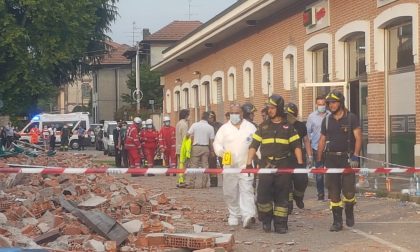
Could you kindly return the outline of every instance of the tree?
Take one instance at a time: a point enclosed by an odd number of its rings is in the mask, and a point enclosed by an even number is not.
[[[35,107],[39,99],[48,97],[51,93],[51,88],[70,83],[80,76],[90,71],[92,64],[98,61],[106,52],[105,40],[109,39],[106,35],[110,25],[116,18],[117,12],[115,4],[118,0],[2,0],[0,5],[0,96],[5,106],[0,112],[4,114],[26,114],[30,109]]]
[[[140,103],[142,108],[150,108],[149,100],[155,100],[155,108],[158,109],[162,107],[163,98],[162,95],[162,88],[160,85],[160,74],[156,72],[150,71],[150,65],[143,64],[140,68],[140,88],[143,93],[143,97]],[[131,91],[131,93],[136,89],[136,80],[135,71],[129,76],[129,80],[127,82],[127,86]],[[137,103],[133,98],[131,94],[124,94],[122,97],[123,101],[129,103],[133,105]]]

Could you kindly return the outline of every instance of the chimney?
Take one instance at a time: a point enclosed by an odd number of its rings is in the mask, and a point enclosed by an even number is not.
[[[143,28],[143,40],[147,39],[148,36],[151,35],[151,34],[148,28]]]

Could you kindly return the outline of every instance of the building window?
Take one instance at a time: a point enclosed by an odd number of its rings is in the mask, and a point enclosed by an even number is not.
[[[406,23],[397,25],[389,28],[389,70],[395,70],[406,67],[414,65],[413,48],[413,41],[412,22],[408,22]]]
[[[365,35],[360,35],[362,36],[358,36],[354,37],[347,41],[347,45],[348,49],[349,79],[352,80],[359,79],[361,75],[362,76],[366,74],[365,53]]]
[[[89,99],[91,96],[91,89],[89,83],[82,83],[81,87],[82,93],[82,99]]]
[[[189,90],[190,89],[187,88],[183,89],[184,99],[184,107],[185,109],[189,109]]]
[[[193,91],[193,95],[194,99],[193,103],[195,108],[198,108],[199,106],[199,94],[198,87],[197,85],[192,87]]]
[[[290,54],[290,55],[287,56],[287,60],[289,67],[289,78],[290,88],[293,90],[296,86],[295,71],[295,67],[294,56]]]
[[[206,83],[203,83],[204,90],[205,104],[206,111],[209,111],[210,107],[210,83],[208,82],[204,82]]]
[[[252,77],[251,70],[250,68],[246,68],[244,74],[244,88],[245,92],[244,96],[247,98],[251,97],[252,95],[251,85]]]
[[[329,82],[329,78],[328,67],[329,69],[328,60],[328,46],[324,46],[320,48],[313,51],[313,62],[314,78],[315,82],[321,83],[324,82]]]
[[[263,78],[262,84],[266,86],[262,89],[267,91],[265,92],[269,97],[271,94],[271,88],[272,84],[271,75],[271,66],[270,62],[266,62],[263,64],[263,68],[262,75],[263,73],[262,80]]]
[[[235,75],[232,73],[230,73],[228,79],[228,95],[229,101],[233,101],[236,100],[236,90]]]
[[[181,99],[180,95],[180,91],[176,91],[175,94],[175,111],[180,111],[181,102],[180,101],[180,97]]]

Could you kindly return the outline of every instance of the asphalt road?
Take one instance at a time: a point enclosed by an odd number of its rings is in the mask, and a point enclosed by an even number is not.
[[[289,230],[287,234],[266,233],[262,232],[261,223],[257,223],[250,229],[246,230],[239,227],[233,228],[227,225],[227,210],[223,201],[222,187],[202,189],[176,189],[176,177],[169,176],[155,176],[153,177],[140,177],[132,178],[131,181],[138,184],[147,189],[157,192],[162,191],[169,197],[192,209],[187,215],[190,224],[203,224],[206,231],[233,233],[236,241],[235,251],[324,251],[420,251],[420,205],[395,199],[358,196],[355,211],[356,225],[352,228],[345,227],[342,232],[332,232],[328,230],[332,222],[332,216],[328,207],[328,203],[316,200],[316,188],[309,186],[305,198],[305,210],[295,209],[289,220]],[[88,149],[87,153],[95,155],[95,159],[111,161],[114,157],[105,157],[99,152]],[[185,219],[178,223],[175,221],[174,226],[185,225]],[[223,179],[219,176],[219,186]]]

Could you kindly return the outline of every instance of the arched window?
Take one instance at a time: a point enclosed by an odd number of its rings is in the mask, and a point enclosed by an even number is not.
[[[273,58],[272,54],[265,54],[262,59],[261,62],[261,67],[262,81],[261,83],[262,93],[268,96],[272,94],[273,90]]]
[[[236,68],[234,67],[230,67],[228,71],[228,77],[227,81],[228,89],[227,87],[228,97],[228,101],[235,101],[237,98],[237,91],[236,72]]]
[[[190,108],[189,94],[189,90],[188,88],[184,88],[183,90],[183,94],[184,100],[183,108],[188,109]]]
[[[245,98],[249,98],[254,96],[253,90],[254,90],[253,70],[253,65],[252,61],[248,60],[244,65],[243,68],[243,90],[244,96]]]

